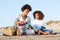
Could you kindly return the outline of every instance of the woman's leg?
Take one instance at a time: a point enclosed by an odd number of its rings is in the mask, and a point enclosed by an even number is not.
[[[17,36],[23,35],[22,34],[18,28],[17,30]]]

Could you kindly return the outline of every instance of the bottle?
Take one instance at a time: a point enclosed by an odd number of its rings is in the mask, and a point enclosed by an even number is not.
[[[30,24],[26,23],[25,27],[28,29],[30,26]]]

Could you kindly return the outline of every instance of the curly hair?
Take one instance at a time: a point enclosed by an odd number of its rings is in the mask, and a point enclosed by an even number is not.
[[[21,11],[24,11],[25,9],[29,9],[30,12],[32,9],[30,5],[26,4],[21,8]]]
[[[39,19],[43,19],[44,18],[44,14],[40,11],[35,11],[33,14],[35,20],[35,14],[38,14],[39,15]]]

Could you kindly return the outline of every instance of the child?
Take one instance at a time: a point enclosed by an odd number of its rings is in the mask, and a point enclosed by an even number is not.
[[[34,19],[33,23],[32,21],[32,26],[36,33],[38,33],[38,35],[42,34],[46,35],[52,33],[53,31],[49,29],[47,29],[45,28],[45,24],[43,20],[44,16],[44,14],[40,11],[36,11],[33,13]]]

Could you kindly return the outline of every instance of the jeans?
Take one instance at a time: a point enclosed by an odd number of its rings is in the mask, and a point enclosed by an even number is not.
[[[50,34],[54,31],[51,29],[47,29],[43,26],[39,26],[39,27],[35,25],[34,24],[33,29],[37,32],[39,30],[41,30],[43,32],[49,32]]]

